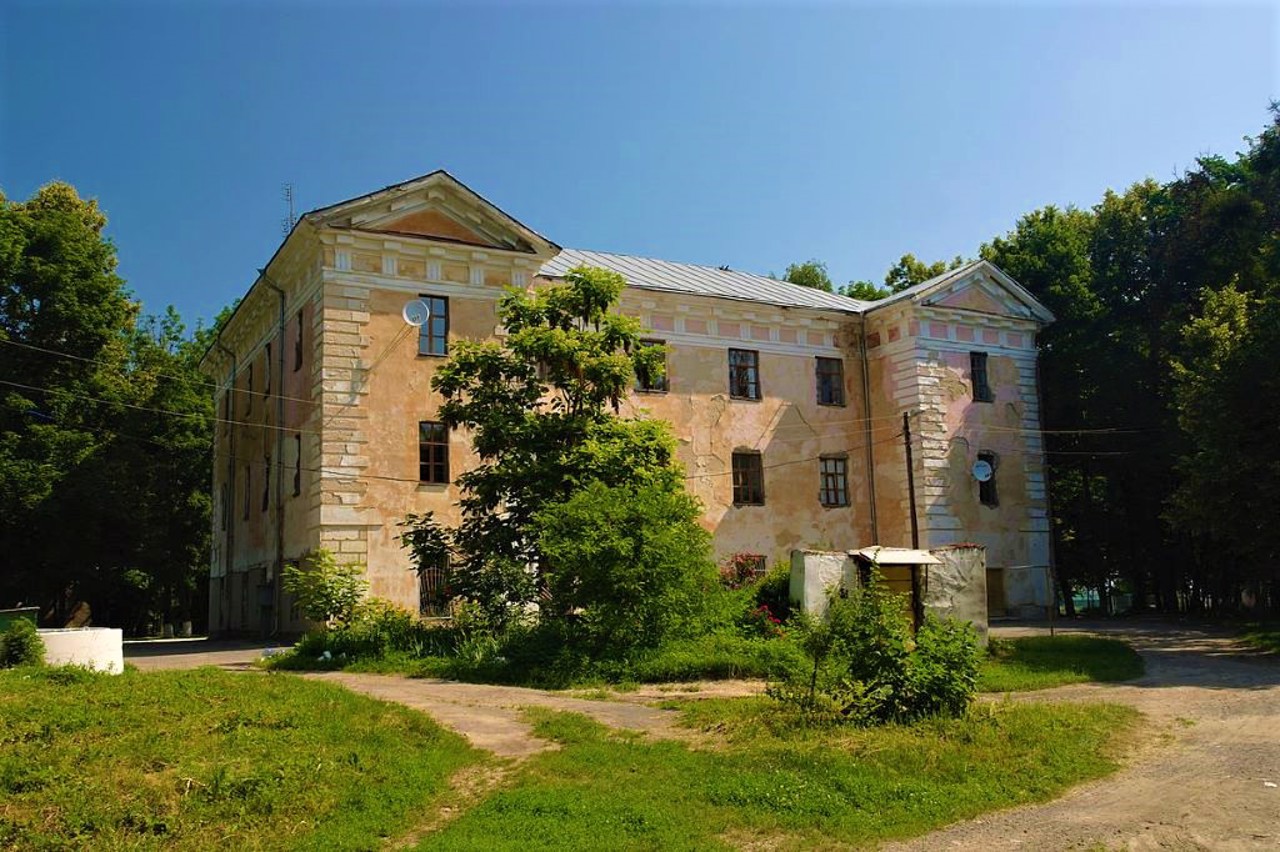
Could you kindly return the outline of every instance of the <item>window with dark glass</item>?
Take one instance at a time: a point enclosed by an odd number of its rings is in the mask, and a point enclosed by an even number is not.
[[[979,498],[982,505],[994,507],[998,505],[998,495],[996,479],[996,473],[998,469],[998,459],[995,453],[989,452],[980,452],[976,455],[978,460],[987,462],[991,469],[991,476],[985,481],[979,481]]]
[[[301,485],[302,467],[301,463],[302,443],[302,438],[301,434],[295,434],[295,464],[293,482],[293,495],[298,496],[301,492]]]
[[[735,505],[759,505],[764,503],[763,474],[762,456],[756,452],[735,452],[732,456],[733,500]]]
[[[243,512],[243,519],[248,520],[250,512],[251,490],[251,466],[246,464],[244,468]]]
[[[976,352],[970,352],[972,391],[974,401],[983,402],[992,402],[994,398],[991,389],[988,379],[988,353]]]
[[[448,355],[449,310],[447,297],[420,295],[419,298],[429,306],[430,317],[419,329],[419,354],[441,356]]]
[[[843,457],[821,457],[820,462],[820,501],[823,506],[834,507],[848,506],[847,459]]]
[[[758,352],[751,350],[729,349],[729,388],[731,397],[756,400],[761,398],[759,375],[759,359]]]
[[[251,414],[252,412],[254,377],[254,367],[251,361],[247,366],[246,384],[245,401],[246,399],[245,410],[245,414]]]
[[[299,310],[296,317],[297,323],[297,328],[294,343],[294,362],[293,369],[295,372],[301,369],[303,360],[303,312]]]
[[[661,372],[650,374],[646,371],[637,371],[635,389],[642,392],[659,393],[667,392],[669,388],[666,360],[664,356]],[[665,347],[665,341],[656,339],[643,339],[639,342],[642,346]]]
[[[223,482],[220,487],[219,501],[220,505],[220,529],[224,531],[227,529],[228,521],[228,517],[230,513],[230,500],[227,483]]]
[[[834,358],[817,357],[816,362],[817,390],[817,402],[822,405],[839,406],[845,406],[845,399],[843,369],[843,360]]]
[[[264,457],[264,471],[263,486],[261,502],[261,510],[265,512],[269,508],[270,498],[271,464],[272,460],[270,454]]]
[[[264,370],[264,396],[270,396],[272,383],[272,343],[268,342],[265,347]]]
[[[421,482],[447,484],[450,480],[449,476],[448,441],[448,429],[443,423],[431,421],[419,422],[419,462]]]

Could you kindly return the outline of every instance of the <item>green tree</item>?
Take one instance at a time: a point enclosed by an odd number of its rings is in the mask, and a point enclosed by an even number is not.
[[[833,286],[826,267],[825,263],[812,259],[803,263],[788,265],[782,279],[794,284],[826,292],[833,292]]]
[[[867,280],[851,281],[839,290],[840,294],[848,297],[865,301],[874,301],[885,298],[892,294],[889,290],[878,286]]]
[[[892,293],[896,293],[940,275],[949,269],[957,268],[965,262],[959,255],[949,263],[943,261],[927,264],[919,260],[911,253],[903,255],[886,273],[884,284]]]
[[[512,291],[501,300],[498,316],[508,335],[501,341],[461,341],[433,379],[433,388],[444,397],[439,416],[451,428],[468,429],[480,464],[460,476],[462,524],[450,533],[451,545],[459,559],[454,585],[459,594],[479,602],[499,625],[536,602],[545,613],[564,613],[569,606],[546,581],[556,570],[540,544],[539,512],[565,500],[595,481],[609,487],[654,488],[678,494],[684,485],[675,457],[675,441],[666,423],[617,417],[617,412],[638,371],[661,376],[665,357],[661,347],[641,345],[639,322],[613,312],[625,282],[616,272],[584,267],[569,271],[564,284],[529,293]]]
[[[89,601],[95,622],[144,631],[156,617],[174,621],[199,618],[203,575],[207,569],[212,393],[196,366],[213,332],[203,328],[190,335],[172,308],[160,317],[142,317],[116,273],[115,247],[102,235],[107,221],[95,202],[81,200],[72,187],[56,182],[40,189],[28,203],[0,202],[0,541],[13,568],[0,575],[0,601],[37,603],[59,620],[76,600]]]

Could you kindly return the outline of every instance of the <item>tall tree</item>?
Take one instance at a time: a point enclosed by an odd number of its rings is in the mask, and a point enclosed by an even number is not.
[[[884,284],[893,294],[937,276],[950,269],[956,268],[965,262],[959,255],[950,262],[938,261],[931,264],[927,264],[919,260],[911,253],[903,255],[890,269],[885,276]]]
[[[833,286],[826,267],[825,263],[812,259],[803,263],[789,264],[783,276],[783,280],[802,286],[826,292],[833,292]]]
[[[497,623],[537,602],[549,613],[571,606],[573,599],[555,601],[556,592],[575,587],[575,578],[552,578],[557,569],[541,546],[540,512],[569,500],[592,482],[609,487],[683,494],[683,481],[675,457],[675,441],[666,422],[618,417],[616,412],[638,373],[661,376],[665,357],[662,347],[641,345],[639,322],[613,311],[625,284],[620,275],[601,269],[577,268],[568,272],[564,285],[504,297],[498,311],[508,335],[503,341],[460,341],[433,379],[433,388],[445,398],[439,416],[448,427],[469,429],[480,464],[459,476],[463,522],[449,537],[462,563],[454,586],[460,595],[480,602]],[[419,528],[435,524],[431,519],[410,518]],[[418,540],[439,538],[418,532]]]

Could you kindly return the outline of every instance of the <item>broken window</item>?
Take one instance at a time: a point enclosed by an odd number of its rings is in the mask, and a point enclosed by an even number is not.
[[[729,349],[729,384],[730,396],[734,398],[757,400],[761,398],[759,375],[759,359],[758,352],[751,350]]]

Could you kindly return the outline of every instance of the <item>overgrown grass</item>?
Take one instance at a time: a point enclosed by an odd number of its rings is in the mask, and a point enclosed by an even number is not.
[[[1144,669],[1142,658],[1125,642],[1114,639],[1075,635],[1062,635],[1052,637],[1044,636],[1009,639],[993,639],[979,676],[979,691],[996,692],[1034,690],[1074,683],[1094,681],[1111,682],[1128,680],[1142,676]]]
[[[0,848],[261,849],[369,849],[411,824],[445,789],[451,772],[481,756],[422,714],[372,700],[329,685],[283,676],[233,674],[214,670],[97,675],[82,670],[53,668],[0,671]]]
[[[1280,622],[1271,622],[1269,623],[1251,623],[1244,626],[1241,637],[1246,643],[1260,650],[1276,653],[1280,653]]]
[[[804,665],[803,654],[795,643],[785,638],[749,638],[731,630],[723,630],[695,638],[673,641],[658,648],[637,651],[624,658],[594,659],[539,641],[536,636],[510,638],[490,649],[472,649],[464,645],[452,656],[420,656],[396,650],[369,656],[341,655],[321,660],[313,644],[299,646],[295,652],[272,659],[268,667],[284,670],[339,669],[347,671],[393,674],[548,688],[588,687],[602,684],[643,683],[733,678],[777,678]]]
[[[913,835],[997,808],[1047,799],[1073,784],[1108,773],[1116,767],[1115,752],[1138,715],[1132,709],[1110,705],[999,704],[982,706],[963,718],[870,729],[805,727],[768,699],[704,700],[686,704],[685,722],[707,734],[717,745],[696,750],[678,742],[646,740],[634,734],[612,733],[582,715],[529,710],[538,734],[561,743],[562,749],[529,760],[511,786],[492,795],[419,847],[432,850],[629,849],[684,849],[729,848],[763,840],[771,848],[809,848],[873,842]]]

